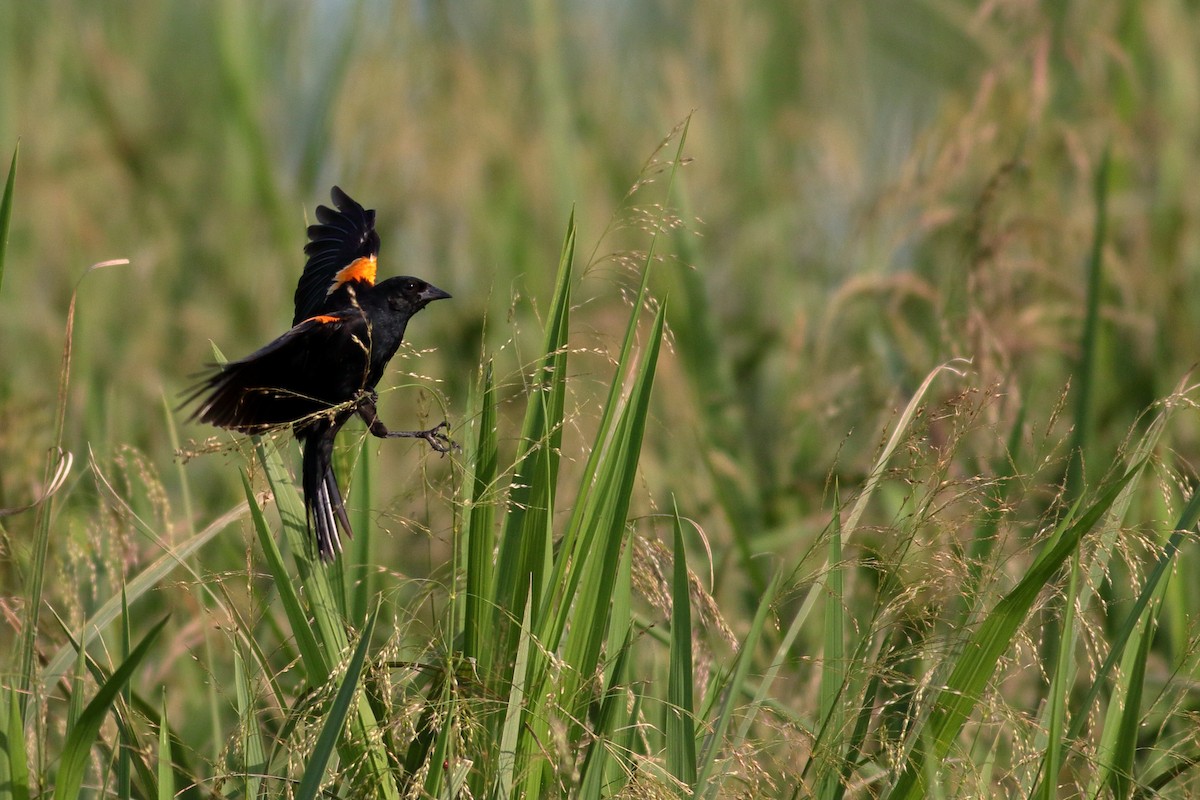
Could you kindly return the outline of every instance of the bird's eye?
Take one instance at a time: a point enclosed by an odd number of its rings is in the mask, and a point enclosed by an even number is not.
[[[406,291],[413,293],[419,292],[422,288],[421,282],[416,280],[409,280],[405,286]]]

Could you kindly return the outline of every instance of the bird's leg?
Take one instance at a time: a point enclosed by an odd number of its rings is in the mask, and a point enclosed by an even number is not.
[[[430,429],[421,431],[392,431],[379,419],[376,404],[378,398],[376,391],[362,393],[358,401],[356,410],[367,426],[370,433],[378,438],[419,438],[424,440],[437,452],[444,454],[452,449],[459,449],[458,445],[442,431],[450,429],[448,423],[444,421]]]

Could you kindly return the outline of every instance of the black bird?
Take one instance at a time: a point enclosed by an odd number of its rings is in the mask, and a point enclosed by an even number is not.
[[[424,438],[436,452],[446,453],[454,444],[444,432],[447,422],[425,431],[390,431],[377,416],[375,388],[402,341],[408,320],[429,303],[452,295],[416,277],[400,276],[375,283],[380,240],[374,228],[375,210],[366,210],[335,185],[331,194],[336,210],[317,205],[317,223],[308,227],[307,262],[296,289],[293,328],[249,356],[221,366],[192,392],[187,402],[200,401],[191,418],[253,435],[290,425],[304,450],[302,484],[310,532],[315,530],[318,556],[329,562],[342,548],[338,527],[350,538],[353,534],[332,466],[333,443],[339,430],[355,414],[362,418],[373,435],[383,438]]]

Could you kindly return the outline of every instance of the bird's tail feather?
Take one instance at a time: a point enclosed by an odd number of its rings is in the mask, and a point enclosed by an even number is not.
[[[342,549],[339,526],[348,538],[352,537],[352,529],[332,466],[333,431],[319,431],[305,436],[303,442],[303,486],[308,522],[311,532],[315,534],[318,555],[324,561],[331,562]]]

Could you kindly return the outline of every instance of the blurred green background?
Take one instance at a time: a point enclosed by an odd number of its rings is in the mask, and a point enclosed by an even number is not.
[[[576,206],[582,252],[593,260],[590,347],[607,347],[603,320],[633,276],[609,255],[646,245],[630,206],[663,201],[648,188],[623,201],[658,142],[693,110],[680,203],[685,228],[655,285],[671,293],[675,342],[652,456],[665,462],[654,487],[701,496],[710,478],[694,452],[704,441],[686,421],[707,403],[729,414],[724,446],[753,454],[743,487],[767,528],[813,511],[827,472],[862,468],[889,413],[932,367],[952,356],[971,357],[978,384],[1004,393],[1003,412],[1027,400],[1047,418],[1073,366],[1080,330],[1093,219],[1093,172],[1106,145],[1113,154],[1095,421],[1113,444],[1146,405],[1174,385],[1193,362],[1198,313],[1195,170],[1200,82],[1192,4],[963,2],[557,3],[539,0],[524,5],[364,3],[10,3],[0,10],[0,144],[21,142],[19,192],[0,304],[0,455],[0,504],[15,505],[34,490],[55,395],[69,294],[88,264],[115,257],[132,261],[82,282],[67,423],[68,447],[107,457],[129,444],[165,473],[171,460],[162,411],[211,358],[210,341],[233,358],[284,330],[302,257],[303,225],[335,182],[380,214],[384,274],[414,273],[448,288],[456,299],[417,318],[410,337],[415,348],[437,351],[402,368],[435,378],[454,419],[480,356],[536,332],[566,217]],[[238,491],[220,457],[187,465],[208,495]],[[407,426],[419,397],[405,389],[384,401],[390,424]],[[414,448],[386,447],[382,458],[403,476]],[[212,433],[187,425],[184,439]]]
[[[0,155],[20,145],[17,197],[0,297],[0,508],[21,505],[38,495],[53,430],[68,303],[79,285],[64,445],[78,460],[55,514],[59,602],[78,617],[117,586],[119,566],[157,553],[103,497],[88,459],[169,536],[206,524],[241,498],[242,447],[173,409],[217,348],[236,358],[281,333],[288,325],[307,221],[335,183],[380,215],[381,275],[418,274],[455,295],[421,314],[408,330],[413,349],[384,380],[383,418],[396,429],[448,420],[461,426],[482,354],[495,355],[502,397],[515,397],[527,380],[566,222],[574,207],[584,273],[572,335],[579,352],[564,455],[576,463],[597,419],[588,387],[603,392],[656,204],[665,203],[662,141],[691,114],[670,234],[661,242],[653,289],[669,301],[670,347],[659,368],[636,517],[677,504],[704,529],[716,575],[710,586],[736,629],[774,560],[802,556],[829,519],[834,489],[860,486],[890,423],[932,368],[962,356],[964,376],[936,384],[937,409],[970,407],[968,436],[932,411],[925,432],[931,442],[954,441],[952,480],[1002,460],[1013,427],[1024,447],[1016,469],[1040,480],[1021,501],[1040,509],[1062,480],[1072,426],[1086,425],[1088,482],[1104,475],[1140,414],[1190,375],[1200,335],[1200,8],[1193,2],[958,0],[807,2],[554,2],[71,3],[0,3]],[[367,444],[379,458],[375,504],[387,569],[415,577],[436,573],[448,553],[453,464],[406,443]],[[1110,153],[1095,368],[1084,419],[1065,400],[1081,352],[1100,163]],[[17,594],[33,515],[6,519],[0,580]],[[1195,413],[1177,415],[1167,440],[1173,468],[1188,476],[1200,456]],[[227,532],[205,560],[213,570],[243,565],[249,541]],[[90,264],[119,257],[131,263],[80,278]],[[176,424],[183,449],[211,451],[182,461],[169,435]],[[903,509],[903,487],[872,525]]]

